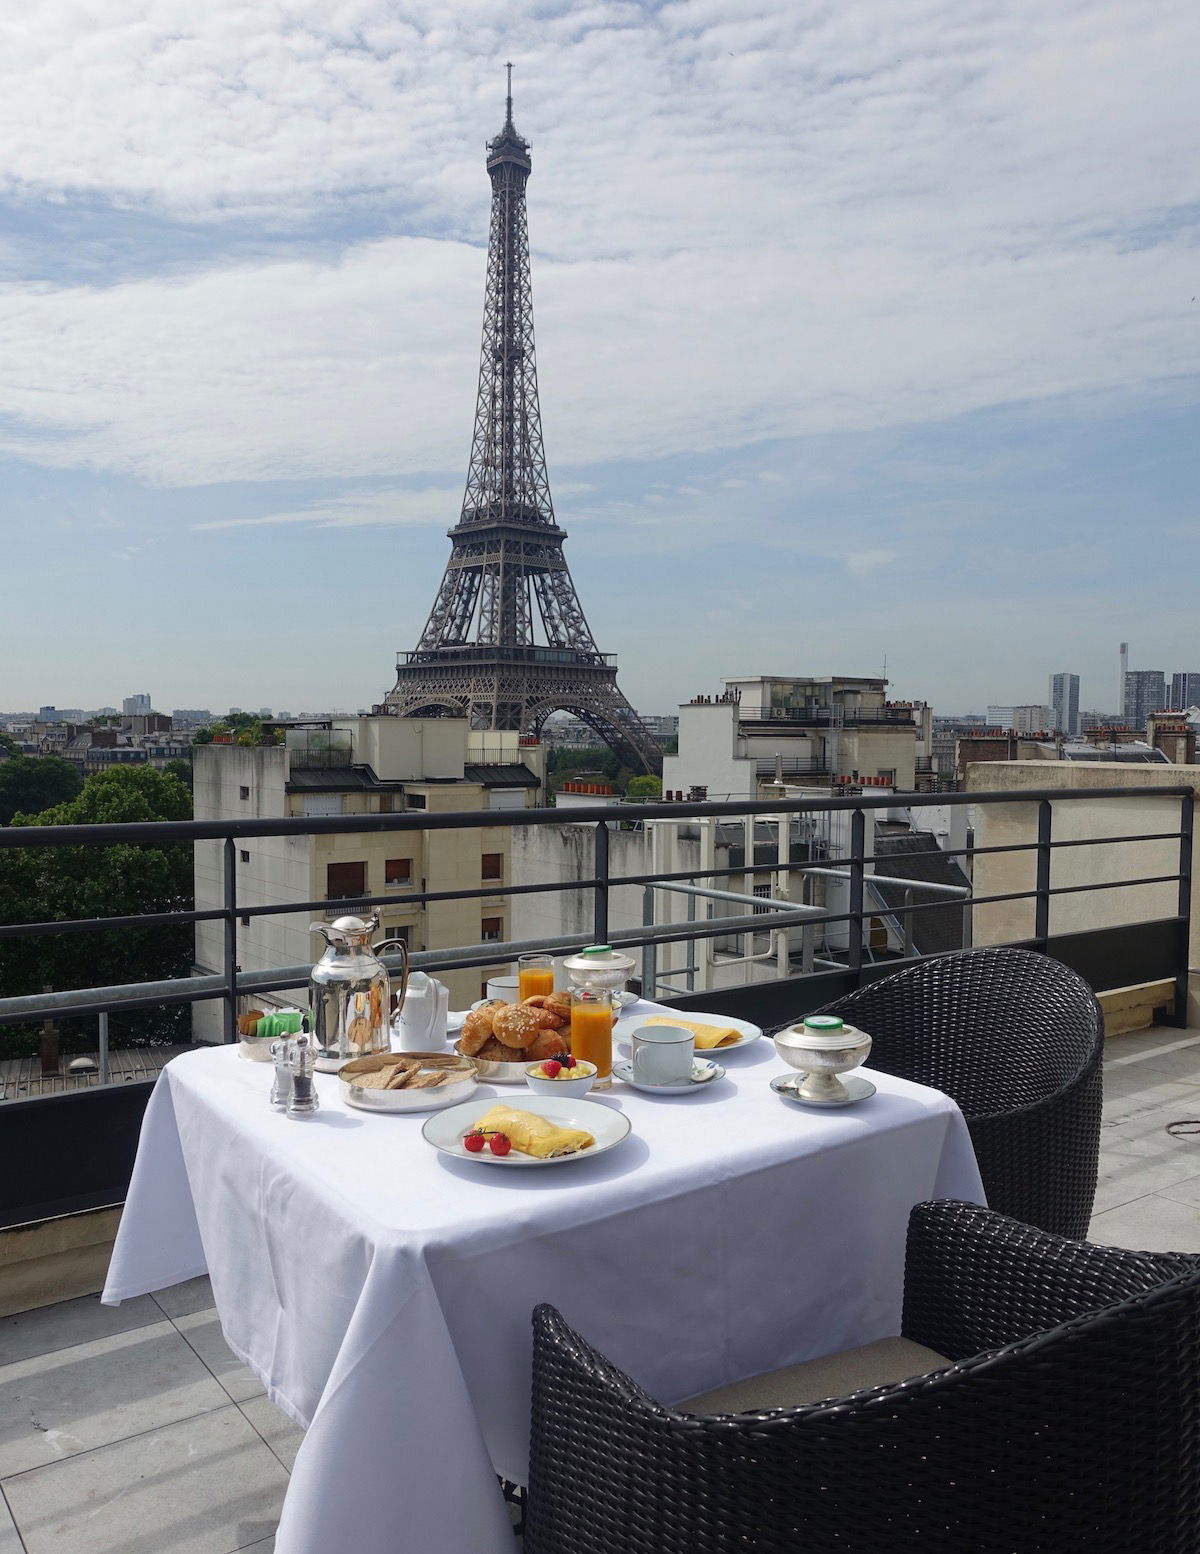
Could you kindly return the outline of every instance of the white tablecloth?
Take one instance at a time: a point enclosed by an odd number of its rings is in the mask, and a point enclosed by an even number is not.
[[[103,1297],[110,1304],[209,1272],[226,1340],[282,1409],[308,1430],[293,1473],[275,1546],[278,1554],[512,1554],[511,1530],[494,1475],[526,1481],[532,1307],[545,1300],[656,1397],[671,1403],[721,1384],[898,1331],[906,1219],[914,1202],[941,1196],[984,1202],[974,1155],[959,1109],[941,1093],[876,1073],[877,1097],[849,1110],[813,1113],[776,1098],[767,1080],[785,1069],[767,1040],[726,1057],[728,1077],[700,1095],[661,1099],[618,1086],[593,1098],[628,1114],[634,1132],[612,1152],[529,1173],[446,1159],[419,1136],[424,1114],[379,1117],[343,1106],[335,1076],[318,1076],[321,1112],[293,1121],[268,1108],[271,1066],[243,1061],[233,1046],[182,1056],[165,1068],[147,1108],[135,1170]],[[520,1089],[491,1087],[499,1098],[519,1103]]]

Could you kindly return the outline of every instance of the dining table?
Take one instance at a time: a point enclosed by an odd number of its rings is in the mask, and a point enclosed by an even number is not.
[[[726,1074],[682,1095],[647,1094],[618,1082],[586,1099],[627,1117],[629,1134],[606,1153],[570,1155],[546,1170],[507,1170],[486,1157],[456,1158],[433,1149],[421,1131],[428,1114],[377,1114],[349,1106],[337,1074],[317,1074],[320,1110],[302,1118],[271,1109],[272,1065],[243,1060],[237,1044],[182,1054],[165,1066],[147,1106],[130,1187],[102,1299],[112,1304],[208,1273],[225,1340],[279,1408],[304,1429],[276,1536],[275,1554],[512,1554],[512,1524],[498,1481],[527,1482],[532,1308],[545,1300],[652,1395],[669,1405],[720,1385],[899,1332],[907,1217],[914,1204],[933,1197],[985,1202],[969,1134],[957,1105],[940,1091],[865,1069],[877,1092],[854,1106],[815,1110],[774,1094],[769,1080],[790,1072],[767,1037],[712,1054]],[[617,1034],[667,1007],[642,1001],[624,1012]],[[518,1106],[528,1090],[495,1084],[474,1093]]]

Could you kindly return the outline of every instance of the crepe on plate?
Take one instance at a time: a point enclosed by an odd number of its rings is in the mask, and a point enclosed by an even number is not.
[[[514,1150],[542,1159],[579,1152],[595,1144],[594,1136],[582,1129],[557,1126],[546,1117],[498,1103],[477,1120],[470,1131],[499,1132],[507,1135]]]

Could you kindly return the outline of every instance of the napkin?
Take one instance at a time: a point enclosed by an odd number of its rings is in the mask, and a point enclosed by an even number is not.
[[[493,1107],[473,1125],[476,1129],[503,1132],[517,1151],[540,1158],[576,1153],[595,1144],[594,1137],[585,1130],[559,1127],[541,1115],[500,1104]]]
[[[652,1016],[643,1021],[645,1025],[676,1026],[687,1030],[693,1034],[696,1048],[704,1051],[737,1042],[743,1034],[734,1028],[693,1022],[678,1016],[670,1016]]]

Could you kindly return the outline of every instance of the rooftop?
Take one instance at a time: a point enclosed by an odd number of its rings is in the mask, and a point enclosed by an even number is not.
[[[206,1278],[109,1308],[91,1296],[0,1320],[0,1544],[6,1554],[181,1554],[268,1553],[301,1432],[267,1400],[256,1378],[230,1355],[223,1341]],[[1200,1138],[1172,1137],[1163,1130],[1173,1120],[1200,1117],[1200,1033],[1158,1027],[1109,1040],[1099,1189],[1091,1239],[1132,1248],[1200,1252]]]

